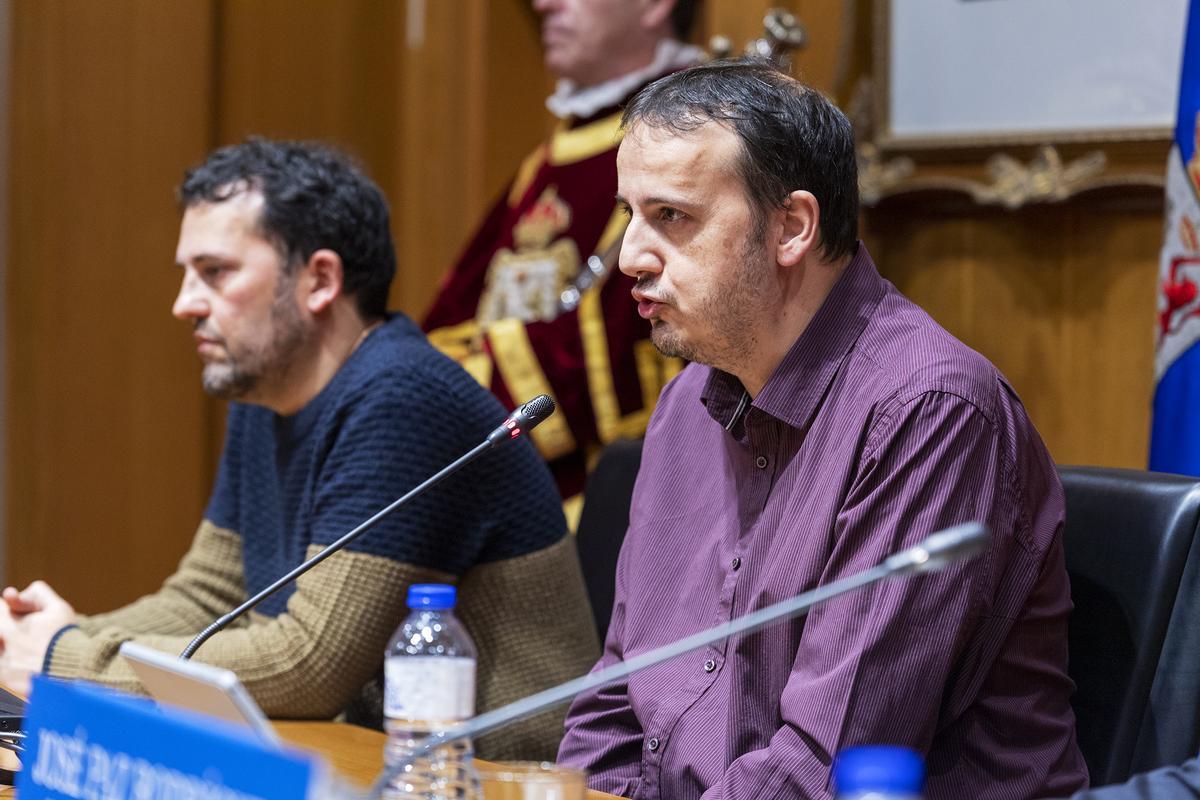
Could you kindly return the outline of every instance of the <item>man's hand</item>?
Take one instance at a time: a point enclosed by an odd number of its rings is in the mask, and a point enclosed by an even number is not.
[[[50,587],[41,581],[36,581],[23,592],[12,586],[6,587],[0,595],[13,616],[18,618],[27,614],[41,610],[42,606],[39,601],[42,594],[42,587],[50,591],[52,595],[57,596]]]
[[[0,606],[0,681],[19,694],[28,695],[31,676],[41,671],[47,649],[52,638],[61,628],[74,622],[76,616],[73,608],[43,581],[35,581],[23,591],[18,591],[13,587],[6,588],[1,595],[4,602]]]

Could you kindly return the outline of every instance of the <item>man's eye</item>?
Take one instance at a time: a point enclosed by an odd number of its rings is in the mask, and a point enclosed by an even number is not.
[[[682,220],[687,216],[685,214],[677,209],[669,207],[661,207],[658,212],[658,217],[661,221],[668,222],[674,222]]]

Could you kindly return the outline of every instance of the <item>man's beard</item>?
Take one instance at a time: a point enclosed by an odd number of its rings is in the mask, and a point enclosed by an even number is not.
[[[766,256],[765,233],[754,231],[744,241],[735,259],[734,268],[725,283],[700,300],[691,317],[708,321],[709,342],[690,341],[666,321],[652,322],[651,341],[662,354],[728,370],[745,360],[745,355],[757,346],[756,323],[769,305],[769,293],[774,291],[771,277],[774,261]],[[673,305],[674,297],[661,298]],[[646,287],[654,286],[652,281],[646,281]]]
[[[226,354],[224,361],[206,363],[202,372],[202,385],[205,392],[218,399],[237,400],[250,398],[268,382],[277,385],[283,382],[295,361],[296,355],[308,338],[308,329],[295,305],[290,286],[281,286],[270,309],[271,339],[266,344],[240,348],[231,347],[225,339],[219,340]]]

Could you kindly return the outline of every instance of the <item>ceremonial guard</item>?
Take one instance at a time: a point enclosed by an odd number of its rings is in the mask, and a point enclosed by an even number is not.
[[[693,11],[692,2],[657,2],[648,14],[638,2],[618,13],[587,0],[541,0],[534,5],[542,15],[547,67],[561,79],[547,105],[560,120],[551,137],[530,153],[445,280],[423,324],[434,344],[455,359],[510,408],[523,398],[548,393],[561,410],[532,432],[534,442],[550,465],[573,523],[579,505],[589,459],[614,438],[641,436],[662,386],[682,368],[682,362],[659,355],[649,341],[650,324],[639,316],[629,293],[635,281],[614,269],[627,219],[614,200],[620,105],[647,82],[700,60],[702,52],[674,38],[686,34]],[[605,66],[629,61],[620,50],[646,53],[634,70],[596,80]]]

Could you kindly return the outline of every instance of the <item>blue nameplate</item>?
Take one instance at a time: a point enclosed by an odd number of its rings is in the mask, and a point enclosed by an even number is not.
[[[90,800],[135,800],[159,798],[238,800],[302,800],[315,791],[324,772],[316,757],[265,747],[249,731],[217,719],[176,709],[161,708],[147,700],[96,687],[35,676],[25,718],[26,743],[17,783],[20,800],[38,800],[42,798]]]

